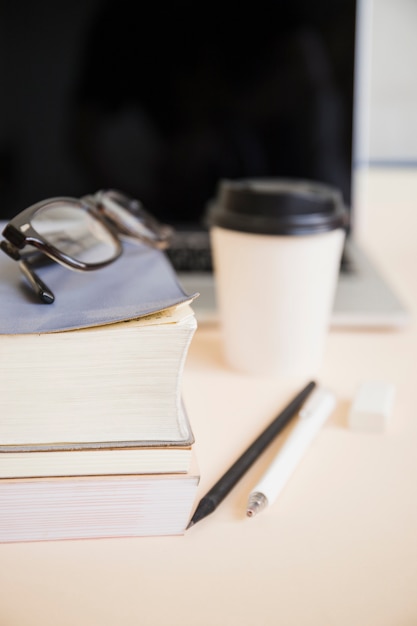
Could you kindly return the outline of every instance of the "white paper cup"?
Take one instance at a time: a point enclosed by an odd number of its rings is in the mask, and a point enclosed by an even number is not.
[[[262,221],[262,201],[258,202],[260,195],[294,194],[302,190],[311,192],[311,184],[283,181],[271,183],[251,181],[252,197],[248,202],[244,190],[230,199],[230,193],[244,183],[223,181],[220,192],[221,204],[212,205],[209,218],[218,305],[222,328],[225,359],[232,368],[249,374],[284,377],[288,379],[307,379],[317,375],[322,362],[335,293],[345,233],[343,226],[345,214],[339,194],[322,186],[313,186],[314,195],[319,190],[327,199],[330,193],[331,203],[324,202],[327,219],[317,219],[318,206],[316,194],[311,206],[302,199],[301,203],[279,204],[275,214],[271,209],[273,198],[268,198],[266,208],[270,213],[258,230],[276,230],[274,234],[238,230],[239,225],[249,231],[251,211]],[[240,200],[245,209],[242,221],[239,214]],[[233,215],[225,216],[231,206]],[[296,210],[301,204],[301,213]]]

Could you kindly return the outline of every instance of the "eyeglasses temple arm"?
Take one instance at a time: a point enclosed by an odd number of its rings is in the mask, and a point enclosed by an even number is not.
[[[23,274],[27,279],[39,298],[43,303],[50,304],[54,302],[55,298],[52,292],[39,277],[36,272],[32,270],[29,266],[26,261],[21,259],[18,263],[21,270]]]

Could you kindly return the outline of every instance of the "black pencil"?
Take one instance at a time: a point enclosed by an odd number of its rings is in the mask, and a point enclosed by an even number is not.
[[[287,424],[297,413],[308,396],[317,384],[311,380],[270,424],[235,462],[230,468],[207,493],[200,501],[187,528],[189,528],[208,515],[212,513],[231,490],[243,475],[278,434],[284,429]]]

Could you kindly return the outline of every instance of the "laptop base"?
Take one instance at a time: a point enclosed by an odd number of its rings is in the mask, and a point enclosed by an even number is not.
[[[331,328],[368,328],[377,329],[402,328],[408,323],[409,317],[404,306],[390,286],[382,276],[374,264],[362,250],[353,241],[347,241],[346,250],[349,260],[349,265],[347,271],[340,271],[331,323]],[[199,325],[210,325],[217,324],[219,320],[216,304],[215,281],[213,274],[209,272],[178,272],[178,277],[182,286],[187,293],[193,293],[197,292],[201,295],[192,303]]]

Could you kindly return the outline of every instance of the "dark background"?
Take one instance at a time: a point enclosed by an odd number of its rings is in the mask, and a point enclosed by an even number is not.
[[[277,176],[304,178],[331,183],[341,188],[348,203],[350,198],[355,0],[283,1],[250,3],[244,6],[213,2],[143,2],[92,0],[64,3],[41,0],[37,3],[17,0],[0,11],[0,218],[10,217],[32,203],[54,195],[78,196],[111,186],[140,198],[151,212],[172,223],[199,221],[220,177]]]

